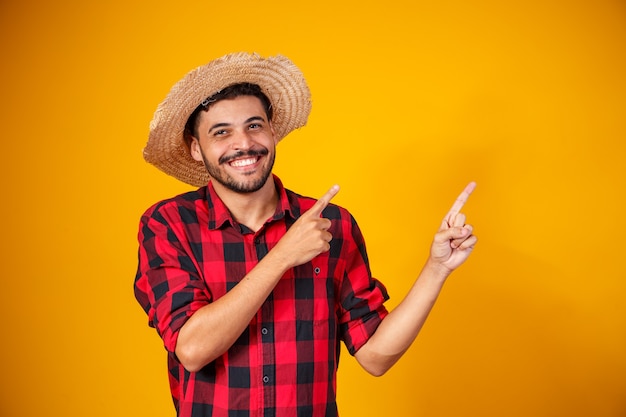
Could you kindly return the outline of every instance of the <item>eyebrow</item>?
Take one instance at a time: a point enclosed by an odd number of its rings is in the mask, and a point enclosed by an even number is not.
[[[209,133],[216,129],[224,127],[228,127],[232,125],[228,123],[218,123],[212,126],[211,126],[207,133]],[[254,116],[245,120],[244,124],[247,124],[253,121],[261,121],[265,122],[264,118],[260,116]]]

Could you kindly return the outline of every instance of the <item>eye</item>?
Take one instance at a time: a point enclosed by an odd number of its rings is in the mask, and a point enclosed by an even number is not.
[[[218,137],[225,136],[228,132],[228,131],[224,129],[220,129],[215,131],[214,130],[213,135],[214,137]]]
[[[252,123],[249,125],[249,129],[252,130],[257,130],[262,128],[263,127],[262,124],[258,123]]]

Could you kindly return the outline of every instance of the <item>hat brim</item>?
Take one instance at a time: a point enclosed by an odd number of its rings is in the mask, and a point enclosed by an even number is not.
[[[272,123],[278,141],[284,138],[290,132],[305,125],[311,109],[310,91],[302,73],[288,58],[281,56],[263,58],[256,54],[234,53],[214,60],[189,72],[186,76],[174,85],[166,97],[158,106],[150,125],[150,131],[148,141],[143,151],[144,159],[167,174],[193,186],[202,186],[208,184],[209,176],[203,163],[194,160],[191,156],[183,135],[188,118],[203,100],[228,86],[239,83],[250,83],[257,84],[269,99],[273,109]]]

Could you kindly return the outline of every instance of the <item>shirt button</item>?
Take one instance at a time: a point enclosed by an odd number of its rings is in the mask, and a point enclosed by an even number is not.
[[[319,267],[316,267],[314,270],[315,274],[319,274],[320,272],[321,271]]]
[[[263,382],[267,384],[269,382],[269,378],[268,376],[264,376],[263,378]]]
[[[261,333],[264,335],[267,335],[269,331],[268,330],[268,329],[264,327],[264,328],[261,329]]]

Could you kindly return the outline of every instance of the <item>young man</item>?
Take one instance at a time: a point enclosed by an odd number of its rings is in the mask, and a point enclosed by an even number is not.
[[[400,358],[418,334],[450,273],[467,259],[477,240],[460,210],[475,186],[469,183],[442,222],[422,272],[403,301],[391,313],[383,306],[388,297],[385,287],[371,275],[363,237],[350,212],[329,202],[340,189],[335,185],[317,201],[288,191],[272,172],[276,144],[291,131],[306,124],[310,108],[310,91],[299,69],[285,57],[262,58],[256,55],[230,54],[193,71],[175,85],[155,113],[144,158],[167,173],[200,189],[155,204],[142,216],[139,234],[139,262],[134,294],[164,342],[168,355],[170,386],[178,416],[336,416],[336,374],[341,340],[365,370],[376,376],[383,374]]]

